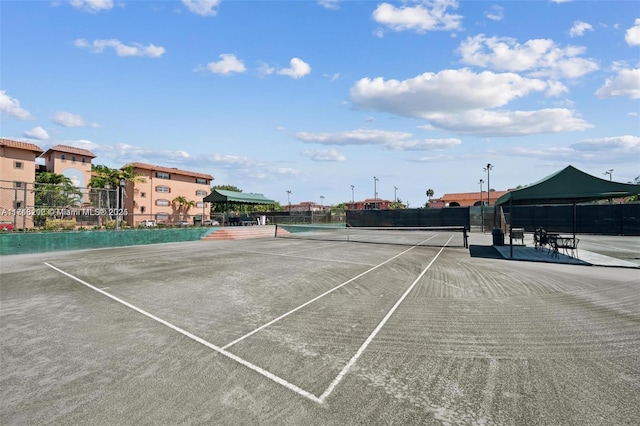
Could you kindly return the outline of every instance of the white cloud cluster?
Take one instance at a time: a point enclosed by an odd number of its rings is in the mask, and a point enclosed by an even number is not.
[[[579,37],[583,36],[586,31],[593,31],[593,28],[591,24],[580,21],[575,21],[572,27],[569,31],[569,36],[573,38],[574,37]]]
[[[20,106],[20,101],[7,95],[5,91],[0,91],[0,112],[4,114],[8,115],[21,120],[26,120],[32,118],[29,112],[25,109]]]
[[[187,8],[191,12],[198,15],[203,16],[213,16],[217,15],[217,9],[221,1],[219,0],[182,0],[182,2]]]
[[[201,71],[206,70],[212,73],[225,75],[229,75],[233,73],[242,73],[246,72],[246,68],[243,62],[236,57],[235,55],[231,54],[220,54],[220,61],[214,62],[209,62],[205,68],[199,67],[194,70],[197,71]]]
[[[598,98],[621,97],[627,97],[630,99],[640,99],[640,68],[635,69],[625,69],[619,70],[616,76],[606,80],[603,86],[598,89],[595,94]]]
[[[504,7],[497,5],[493,5],[485,12],[485,16],[489,19],[495,21],[502,21],[504,18]]]
[[[108,10],[112,9],[114,5],[113,0],[70,0],[70,5],[80,10],[92,13],[96,13],[101,11]]]
[[[302,155],[314,161],[339,162],[346,161],[346,157],[338,152],[336,149],[330,149],[326,150],[306,150],[302,152]]]
[[[85,119],[78,115],[63,111],[59,111],[54,114],[53,121],[54,123],[64,127],[100,127],[99,123],[91,123],[86,121]]]
[[[39,126],[36,127],[30,130],[23,133],[23,136],[30,139],[42,140],[42,141],[50,139],[49,138],[49,136],[46,130]]]
[[[397,7],[388,3],[382,3],[373,11],[373,17],[375,21],[395,31],[402,31],[411,30],[421,33],[429,31],[445,31],[458,30],[462,29],[462,16],[448,13],[449,8],[455,9],[459,6],[457,0],[423,0],[418,2],[415,6],[405,6]]]
[[[290,60],[290,67],[281,69],[277,71],[277,74],[292,77],[290,78],[298,79],[310,73],[311,69],[310,65],[299,58],[295,57]]]
[[[124,57],[135,56],[139,56],[155,58],[161,57],[165,52],[165,48],[151,44],[145,46],[139,43],[134,43],[131,45],[126,45],[116,39],[109,39],[95,40],[90,43],[86,40],[82,39],[77,39],[74,44],[76,47],[89,49],[94,53],[102,53],[107,48],[113,48],[118,56]]]
[[[640,18],[636,18],[633,26],[626,30],[625,37],[625,41],[631,46],[640,46]]]
[[[559,83],[527,78],[514,73],[495,73],[488,71],[476,73],[468,69],[446,70],[436,73],[427,73],[403,81],[365,78],[360,80],[351,88],[350,97],[355,107],[362,109],[383,111],[401,116],[427,119],[433,127],[460,133],[488,136],[508,136],[583,130],[592,126],[567,109],[555,108],[536,111],[515,111],[497,110],[510,102],[536,92],[543,92],[547,95],[561,93],[566,89]]]
[[[327,9],[335,10],[339,9],[339,7],[341,0],[318,0],[318,4],[323,7]]]
[[[462,143],[459,139],[454,138],[440,139],[430,139],[420,140],[415,138],[413,134],[406,132],[364,129],[356,129],[356,130],[328,133],[297,132],[293,136],[297,139],[307,143],[315,143],[323,145],[338,145],[342,146],[351,145],[381,145],[391,150],[400,151],[426,151],[439,150],[453,147]]]
[[[511,37],[486,37],[483,33],[469,38],[462,42],[458,50],[463,64],[501,71],[518,72],[527,72],[534,77],[569,78],[577,78],[600,68],[595,60],[579,57],[587,50],[583,47],[577,46],[559,47],[551,39],[533,39],[521,44]]]

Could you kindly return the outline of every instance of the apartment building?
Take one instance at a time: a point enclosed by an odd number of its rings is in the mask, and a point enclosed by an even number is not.
[[[34,181],[37,167],[36,160],[43,152],[41,148],[34,144],[4,139],[0,139],[0,222],[11,222],[13,228],[33,226],[33,216],[22,214],[18,215],[15,211],[34,206],[34,195],[33,186],[29,187]]]
[[[463,206],[461,207],[488,205],[488,204],[493,205],[496,200],[503,195],[510,191],[496,191],[492,189],[489,195],[489,199],[486,191],[481,192],[455,193],[445,194],[441,197],[436,199],[436,198],[430,200],[430,207],[436,208],[447,207],[456,207]]]
[[[88,188],[91,177],[91,160],[97,156],[90,151],[84,149],[63,145],[55,145],[41,155],[44,160],[44,170],[50,172],[63,175],[69,178],[73,184],[84,192],[83,197],[84,202],[89,202],[89,196],[86,192],[86,188]]]
[[[362,201],[347,202],[346,205],[347,209],[352,210],[362,210],[385,209],[389,209],[394,202],[390,200],[388,200],[377,198],[368,198]]]
[[[154,220],[159,224],[173,225],[183,220],[192,225],[200,224],[204,220],[210,220],[210,205],[202,200],[209,194],[211,181],[215,179],[211,175],[172,168],[136,162],[132,164],[134,173],[140,176],[144,181],[127,183],[124,194],[124,208],[128,210],[125,220],[129,226],[137,226],[145,220]],[[183,207],[173,201],[180,196],[194,202],[194,206],[189,208]]]

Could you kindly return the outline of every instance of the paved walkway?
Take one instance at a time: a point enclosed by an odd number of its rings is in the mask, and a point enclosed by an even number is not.
[[[546,248],[536,250],[532,241],[528,241],[525,237],[525,245],[514,245],[512,251],[507,237],[505,246],[493,246],[496,251],[505,259],[536,262],[598,266],[636,268],[640,268],[639,264],[585,250],[579,249],[576,258],[560,253],[556,256]],[[469,233],[469,245],[475,245],[492,246],[492,236],[489,234],[475,233]]]

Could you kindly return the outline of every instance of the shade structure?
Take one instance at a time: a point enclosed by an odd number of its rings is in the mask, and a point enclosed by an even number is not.
[[[204,202],[219,203],[229,203],[252,204],[275,204],[275,201],[267,198],[262,194],[240,192],[217,189],[203,199]]]
[[[533,184],[523,188],[511,191],[497,199],[494,205],[498,206],[507,204],[518,205],[559,204],[568,204],[586,202],[604,199],[626,197],[640,194],[640,185],[614,182],[587,174],[572,166],[568,166],[563,169]]]

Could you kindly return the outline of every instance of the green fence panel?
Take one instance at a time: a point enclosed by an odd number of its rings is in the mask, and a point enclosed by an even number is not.
[[[210,228],[189,228],[187,229],[148,229],[124,230],[84,231],[29,233],[0,233],[0,255],[36,253],[55,251],[88,249],[140,245],[190,241],[196,241],[217,230]]]

